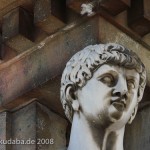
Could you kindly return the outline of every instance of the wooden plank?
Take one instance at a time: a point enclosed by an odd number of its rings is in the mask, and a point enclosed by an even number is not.
[[[41,42],[34,47],[22,53],[13,59],[4,63],[0,65],[0,73],[1,71],[0,78],[0,99],[1,105],[4,105],[16,98],[47,81],[52,78],[60,74],[64,68],[66,63],[71,56],[76,52],[81,49],[90,44],[94,44],[98,42],[98,18],[95,16],[94,18],[82,20],[78,22],[71,24],[67,26],[62,30],[53,35],[52,35]],[[79,40],[80,38],[80,42],[75,42]]]
[[[150,31],[150,6],[149,8],[150,4],[150,1],[148,0],[134,0],[132,1],[131,2],[131,6],[128,11],[128,23],[129,27],[141,36],[143,36],[149,33]]]

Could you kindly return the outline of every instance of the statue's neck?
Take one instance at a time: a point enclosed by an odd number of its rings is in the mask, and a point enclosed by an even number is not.
[[[75,113],[74,116],[72,124],[70,140],[68,150],[123,150],[123,144],[124,128],[121,129],[113,132],[107,129],[102,128],[93,126],[93,125],[88,123],[82,114],[78,115],[80,114]]]

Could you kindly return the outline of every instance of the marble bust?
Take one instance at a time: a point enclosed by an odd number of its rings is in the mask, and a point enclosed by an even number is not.
[[[138,105],[142,98],[146,82],[146,73],[145,68],[143,64],[137,55],[132,51],[118,44],[109,43],[107,44],[91,45],[86,47],[82,50],[75,54],[67,63],[62,76],[61,83],[61,100],[66,116],[72,124],[70,139],[68,150],[123,150],[123,140],[126,123],[131,123],[137,113]]]

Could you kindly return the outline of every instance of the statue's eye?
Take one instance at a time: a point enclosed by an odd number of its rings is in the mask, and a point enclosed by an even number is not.
[[[134,89],[135,88],[135,84],[134,80],[128,80],[127,83],[128,89]]]
[[[99,78],[100,81],[105,84],[109,86],[113,86],[115,83],[115,79],[111,74],[107,74]]]

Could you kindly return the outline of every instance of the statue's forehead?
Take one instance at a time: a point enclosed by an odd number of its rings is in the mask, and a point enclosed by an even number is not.
[[[93,76],[97,76],[107,73],[113,73],[114,72],[116,74],[121,74],[125,76],[129,76],[134,77],[138,79],[139,79],[139,73],[134,69],[125,68],[125,67],[117,65],[107,64],[103,64],[105,65],[100,66],[95,72]]]

